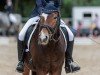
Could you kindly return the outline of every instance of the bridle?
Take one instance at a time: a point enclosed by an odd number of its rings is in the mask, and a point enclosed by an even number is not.
[[[58,15],[56,24],[58,24],[53,28],[49,25],[43,25],[43,24],[39,26],[39,32],[42,28],[46,28],[48,30],[50,39],[48,40],[52,41],[51,40],[55,42],[57,42],[59,39],[59,37],[57,38],[54,37],[57,32],[58,29],[60,24],[59,25],[60,21],[59,23],[60,19],[60,16]],[[58,13],[59,13],[59,12],[58,11]]]

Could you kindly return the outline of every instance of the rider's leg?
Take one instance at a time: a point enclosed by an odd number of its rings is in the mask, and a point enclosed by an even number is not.
[[[67,73],[72,72],[74,72],[80,69],[80,68],[73,60],[72,56],[73,48],[74,40],[74,36],[70,29],[69,29],[67,25],[66,27],[66,25],[61,19],[61,28],[65,35],[67,42],[67,48],[65,54],[65,70]]]
[[[18,52],[18,58],[19,62],[17,66],[16,70],[21,73],[24,71],[24,62],[23,58],[24,52],[24,44],[22,40],[21,42],[18,38],[17,44]]]
[[[16,70],[21,73],[24,71],[24,62],[23,58],[24,52],[24,43],[23,43],[26,32],[28,28],[32,25],[33,25],[34,22],[37,22],[34,24],[38,23],[39,17],[37,15],[36,17],[30,18],[26,23],[19,34],[18,39],[18,58],[19,62],[17,66]]]

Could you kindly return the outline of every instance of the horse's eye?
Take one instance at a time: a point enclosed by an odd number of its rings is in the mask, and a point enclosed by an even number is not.
[[[54,17],[54,19],[57,19],[57,17]]]

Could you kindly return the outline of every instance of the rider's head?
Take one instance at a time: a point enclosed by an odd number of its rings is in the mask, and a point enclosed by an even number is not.
[[[46,13],[58,12],[58,8],[54,6],[54,4],[55,3],[51,2],[47,4],[44,9],[43,12]]]

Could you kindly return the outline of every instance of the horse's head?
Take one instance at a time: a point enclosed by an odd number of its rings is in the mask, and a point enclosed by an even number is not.
[[[45,9],[45,10],[40,17],[39,30],[39,38],[38,43],[42,45],[47,45],[50,40],[55,40],[55,36],[54,38],[55,33],[57,33],[57,29],[59,28],[58,20],[59,22],[59,14],[58,10],[49,9],[51,10],[49,10]],[[55,6],[48,6],[47,9],[48,7],[51,8]]]

